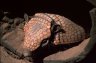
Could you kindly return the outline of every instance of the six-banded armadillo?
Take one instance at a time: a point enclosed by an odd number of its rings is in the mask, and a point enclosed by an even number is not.
[[[85,33],[84,29],[80,26],[76,24],[70,20],[62,16],[56,14],[42,13],[36,13],[32,19],[31,17],[31,20],[25,24],[24,29],[24,34],[25,34],[23,47],[29,49],[31,51],[33,51],[37,49],[40,45],[43,39],[44,39],[50,36],[51,34],[51,29],[50,31],[51,25],[51,21],[53,20],[64,29],[65,33],[59,33],[59,34],[57,33],[54,39],[53,45],[54,43],[54,45],[63,44],[68,44],[77,42],[81,41],[85,39]]]

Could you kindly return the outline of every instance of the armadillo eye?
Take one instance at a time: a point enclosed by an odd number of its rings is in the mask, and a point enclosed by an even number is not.
[[[47,45],[48,45],[49,42],[48,39],[44,39],[43,41],[42,39],[41,46],[42,47],[43,47]]]

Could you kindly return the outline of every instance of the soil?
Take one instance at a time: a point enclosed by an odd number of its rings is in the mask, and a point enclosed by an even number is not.
[[[6,42],[11,45],[11,47],[15,48],[16,50],[22,53],[24,49],[23,50],[22,46],[24,35],[23,29],[24,23],[28,20],[28,16],[27,18],[16,18],[18,17],[14,18],[9,18],[6,16],[4,16],[2,20],[0,22],[0,28],[2,28],[1,33],[2,31],[2,38],[4,41],[8,41]],[[83,41],[78,45],[63,51],[59,51],[53,54],[49,55],[45,57],[44,56],[44,61],[49,60],[64,60],[62,61],[69,59],[69,58],[78,56],[83,50],[84,52],[84,49],[88,43],[90,39],[89,37],[88,39],[86,39]],[[1,63],[33,63],[28,61],[29,60],[23,59],[17,59],[13,57],[9,54],[7,53],[5,48],[2,46],[0,46],[0,55]]]

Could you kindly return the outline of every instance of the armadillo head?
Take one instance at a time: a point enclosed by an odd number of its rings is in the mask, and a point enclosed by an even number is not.
[[[31,51],[33,51],[37,49],[40,45],[43,39],[44,39],[50,36],[50,24],[51,26],[50,22],[47,21],[43,19],[39,18],[35,18],[37,17],[33,18],[28,22],[25,24],[24,29],[24,34],[25,34],[23,47]]]

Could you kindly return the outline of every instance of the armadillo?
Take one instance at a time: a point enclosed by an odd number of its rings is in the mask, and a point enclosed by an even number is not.
[[[86,35],[84,28],[78,25],[67,18],[56,14],[44,13],[37,13],[33,16],[35,17],[33,17],[25,24],[24,29],[24,36],[25,34],[24,39],[23,47],[31,51],[33,51],[37,49],[41,44],[43,39],[48,38],[46,37],[50,37],[51,33],[51,29],[50,31],[51,25],[51,21],[54,20],[57,24],[61,26],[65,32],[66,33],[59,33],[58,35],[58,32],[55,36],[53,43],[54,45],[65,44],[69,44],[79,42],[85,39],[85,33]]]

